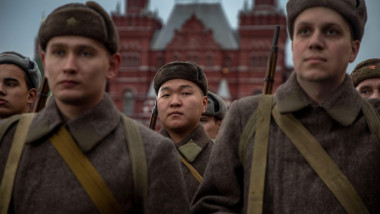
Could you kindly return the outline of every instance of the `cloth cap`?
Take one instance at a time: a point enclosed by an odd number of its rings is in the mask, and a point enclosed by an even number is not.
[[[96,40],[105,45],[105,46],[112,55],[118,51],[118,33],[114,24],[114,23],[108,13],[98,4],[92,1],[89,1],[84,4],[74,3],[67,4],[57,8],[51,13],[41,25],[39,30],[38,37],[39,44],[41,45],[42,50],[46,50],[47,43],[52,38],[58,36],[72,35],[77,36],[82,36]]]
[[[355,87],[361,82],[367,79],[376,78],[380,78],[380,59],[378,58],[372,58],[374,59],[369,59],[362,62],[357,65],[351,73],[350,75],[352,80]]]
[[[227,111],[227,107],[223,99],[217,95],[212,92],[208,91],[207,93],[208,101],[207,108],[203,115],[214,117],[219,120],[223,120],[225,115]]]
[[[303,11],[309,8],[316,7],[324,7],[329,8],[337,12],[343,16],[348,22],[353,32],[353,39],[361,41],[364,32],[364,28],[367,20],[367,14],[366,5],[364,0],[289,0],[286,7],[287,9],[287,20],[288,32],[290,36],[291,40],[293,40],[294,22],[298,15]]]
[[[16,65],[22,69],[26,73],[27,77],[31,84],[31,87],[34,88],[39,89],[42,80],[41,75],[41,73],[36,62],[27,57],[24,56],[16,52],[11,51],[7,51],[0,54],[0,64],[12,64]]]
[[[208,88],[208,82],[206,77],[204,73],[200,67],[196,64],[192,62],[175,61],[167,64],[161,67],[157,72],[154,78],[154,88],[157,95],[159,90],[159,89],[163,83],[169,80],[176,79],[182,79],[190,81],[194,83],[202,90],[204,95],[206,96]]]

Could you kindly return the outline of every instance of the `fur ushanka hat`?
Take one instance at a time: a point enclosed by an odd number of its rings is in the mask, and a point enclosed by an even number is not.
[[[118,51],[118,33],[114,24],[111,18],[105,10],[98,4],[92,1],[89,1],[84,4],[76,3],[70,3],[57,8],[51,13],[41,25],[39,30],[38,37],[39,44],[41,45],[42,50],[46,50],[47,43],[52,37],[70,35],[87,37],[95,40],[105,45],[105,46],[112,55]]]
[[[210,91],[209,90],[207,94],[208,100],[207,108],[206,111],[201,115],[211,116],[209,117],[214,117],[219,120],[223,120],[225,115],[227,111],[227,106],[222,98],[214,93]]]
[[[378,58],[372,58],[374,59],[369,59],[362,62],[357,65],[351,73],[350,75],[352,79],[353,83],[355,87],[361,82],[367,79],[378,78],[380,78],[380,59]]]
[[[159,90],[159,89],[163,83],[169,80],[176,79],[182,79],[190,81],[196,84],[202,91],[205,96],[207,95],[208,86],[208,82],[206,77],[204,73],[200,67],[196,64],[192,62],[175,61],[167,64],[161,67],[157,72],[154,78],[154,88],[157,95]]]
[[[28,57],[26,57],[21,54],[17,52],[11,51],[7,51],[0,54],[0,64],[13,64],[21,68],[26,74],[27,78],[27,82],[28,88],[32,88],[39,89],[42,80],[41,73],[37,64],[37,63]]]
[[[364,28],[367,20],[367,14],[366,5],[364,0],[289,0],[286,7],[287,11],[287,22],[288,32],[290,36],[291,40],[293,40],[294,22],[298,15],[305,10],[310,8],[317,7],[324,7],[329,8],[337,12],[343,16],[347,20],[350,25],[353,32],[353,39],[361,41],[364,32]]]

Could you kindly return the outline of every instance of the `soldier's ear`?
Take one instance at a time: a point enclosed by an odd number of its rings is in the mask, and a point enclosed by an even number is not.
[[[359,51],[360,45],[361,42],[359,40],[355,40],[350,43],[352,43],[351,46],[351,52],[352,50],[351,56],[349,60],[350,63],[354,61],[355,61],[356,58]]]
[[[111,55],[109,59],[109,68],[106,75],[108,79],[115,77],[120,67],[121,62],[121,58],[120,53],[116,53],[112,55]]]
[[[37,96],[37,90],[34,88],[33,88],[29,90],[28,93],[28,97],[27,102],[28,104],[32,104],[35,100]]]
[[[202,108],[202,113],[206,112],[208,101],[208,97],[207,96],[203,96],[203,98],[202,105],[203,103]]]

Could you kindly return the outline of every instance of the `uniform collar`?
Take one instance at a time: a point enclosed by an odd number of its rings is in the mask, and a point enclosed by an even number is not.
[[[322,108],[336,121],[345,126],[351,125],[357,117],[361,109],[362,99],[353,86],[353,83],[347,73],[343,82],[339,88],[332,93],[328,98],[317,106]],[[316,105],[307,95],[298,83],[296,79],[296,75],[294,71],[289,78],[276,92],[275,97],[275,101],[278,107],[279,113],[290,113],[298,111],[308,106],[314,106]]]
[[[51,137],[52,133],[55,133],[63,124],[67,128],[76,142],[83,152],[88,152],[113,130],[120,123],[120,112],[117,110],[108,94],[105,94],[104,98],[98,105],[76,118],[65,123],[53,98],[50,101],[43,111],[37,114],[31,126],[26,143],[38,143],[38,140],[45,137]]]
[[[182,140],[176,144],[176,146],[179,151],[184,157],[190,163],[194,161],[201,152],[202,151],[204,147],[206,147],[211,140],[205,131],[202,125],[198,125],[198,127],[186,137]],[[163,129],[159,132],[163,135],[170,138],[170,136],[166,130],[164,129]]]

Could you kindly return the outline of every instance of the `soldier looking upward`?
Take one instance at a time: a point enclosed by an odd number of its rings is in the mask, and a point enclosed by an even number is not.
[[[366,6],[364,0],[288,0],[287,5],[287,27],[292,43],[294,71],[287,81],[271,96],[265,95],[246,97],[233,102],[223,122],[204,175],[204,179],[197,192],[192,203],[191,213],[307,213],[311,214],[330,213],[380,213],[380,167],[380,148],[379,119],[380,101],[376,99],[369,100],[363,99],[355,89],[346,70],[348,64],[354,61],[358,53],[367,17]]]

